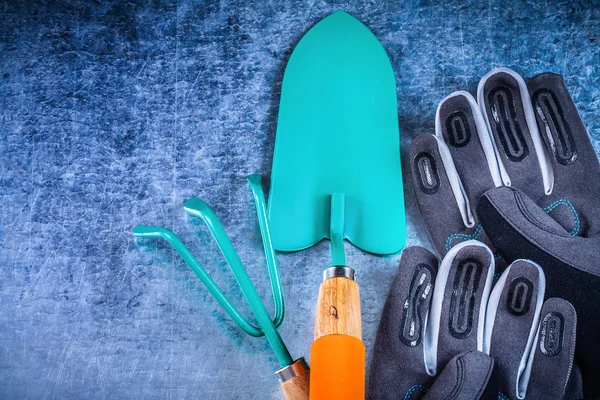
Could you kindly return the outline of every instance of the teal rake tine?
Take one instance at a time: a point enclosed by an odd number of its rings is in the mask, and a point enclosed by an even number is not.
[[[278,328],[283,321],[285,310],[282,286],[280,279],[279,270],[273,246],[267,217],[266,204],[265,198],[261,183],[261,176],[257,174],[248,175],[247,181],[252,191],[256,208],[264,251],[268,269],[274,301],[275,311],[275,317],[273,322]]]
[[[188,200],[183,204],[186,211],[195,216],[199,217],[205,222],[222,253],[251,308],[258,322],[260,327],[256,327],[245,319],[233,305],[214,281],[188,249],[174,233],[165,228],[149,226],[139,226],[134,229],[134,235],[138,237],[145,237],[162,238],[168,241],[171,245],[181,256],[231,318],[243,331],[252,336],[266,336],[280,363],[284,367],[290,365],[293,361],[276,328],[282,323],[284,315],[284,302],[279,272],[274,250],[271,243],[271,238],[266,213],[265,199],[261,184],[261,177],[257,175],[250,175],[247,180],[252,190],[257,212],[273,296],[275,308],[275,316],[272,321],[258,293],[222,225],[213,210],[204,202],[196,197]]]
[[[259,337],[264,335],[261,329],[253,325],[244,318],[237,310],[219,287],[197,260],[181,240],[170,230],[162,227],[152,226],[141,226],[134,227],[133,232],[136,237],[147,238],[158,238],[165,239],[172,246],[188,265],[219,304],[239,327],[248,334],[255,337]]]

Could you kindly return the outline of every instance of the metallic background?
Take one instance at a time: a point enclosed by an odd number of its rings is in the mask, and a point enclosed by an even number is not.
[[[427,1],[405,2],[236,0],[217,2],[188,1],[0,2],[0,399],[69,399],[166,398],[265,399],[282,397],[274,372],[279,366],[265,339],[248,337],[235,327],[180,258],[162,241],[134,240],[131,230],[136,224],[159,224],[175,230],[243,311],[250,312],[205,227],[185,214],[181,203],[196,195],[214,207],[266,301],[272,311],[257,220],[245,177],[252,172],[270,175],[280,85],[286,60],[302,34],[324,16],[343,8],[365,23],[378,37],[389,54],[397,79],[405,183],[408,177],[407,153],[412,138],[421,133],[433,133],[436,104],[453,90],[475,91],[479,78],[495,66],[507,66],[527,77],[546,70],[562,74],[600,153],[600,2]],[[322,243],[304,252],[279,256],[286,303],[286,318],[280,330],[294,357],[307,356],[313,333],[315,303],[322,270],[330,266],[329,243]],[[382,307],[400,256],[374,257],[347,245],[348,263],[357,270],[362,296],[364,339],[368,349],[372,346]],[[415,204],[410,183],[405,186],[409,244],[431,247]]]

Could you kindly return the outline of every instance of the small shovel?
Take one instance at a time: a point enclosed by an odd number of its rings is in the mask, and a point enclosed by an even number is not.
[[[307,32],[295,48],[287,64],[282,85],[268,208],[268,217],[275,249],[281,251],[298,251],[312,246],[323,239],[331,239],[333,267],[325,271],[320,291],[314,342],[311,353],[311,398],[364,398],[364,347],[362,340],[358,287],[354,281],[354,271],[345,265],[344,238],[366,252],[382,255],[399,252],[405,243],[406,235],[395,78],[386,52],[370,30],[349,14],[339,11],[324,19]]]

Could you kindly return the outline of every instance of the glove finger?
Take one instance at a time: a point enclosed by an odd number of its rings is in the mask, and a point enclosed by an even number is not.
[[[494,361],[490,356],[478,351],[473,351],[460,354],[452,358],[438,377],[423,399],[424,400],[455,399],[471,400],[481,398],[485,391],[488,382],[493,371]]]
[[[535,200],[542,198],[545,193],[550,193],[552,185],[552,175],[548,158],[535,119],[527,87],[523,79],[515,72],[507,68],[500,68],[493,70],[483,77],[478,86],[478,103],[493,139],[496,156],[502,178],[505,185],[515,187],[522,190]]]
[[[532,101],[538,126],[550,152],[550,157],[554,178],[553,193],[542,204],[563,227],[574,235],[591,236],[600,232],[600,215],[597,211],[599,205],[598,198],[600,194],[600,164],[587,132],[562,77],[553,73],[542,73],[528,80],[527,85]]]
[[[530,358],[538,327],[540,311],[542,306],[545,290],[545,278],[542,269],[536,264],[527,260],[517,260],[508,267],[497,282],[490,296],[486,318],[486,339],[485,344],[489,346],[489,353],[496,361],[495,374],[501,394],[510,399],[522,399],[527,385],[527,375],[525,369]]]
[[[368,395],[369,399],[380,399],[397,398],[402,395],[422,395],[430,385],[433,378],[427,374],[424,363],[423,346],[426,319],[429,311],[435,277],[438,269],[438,260],[432,253],[422,247],[410,247],[403,250],[399,267],[386,301],[377,334],[370,369]]]
[[[575,310],[568,301],[558,298],[549,298],[543,305],[540,317],[540,323],[532,360],[524,374],[529,374],[529,378],[525,398],[534,400],[563,399],[567,393],[567,387],[573,366],[577,318]],[[570,398],[575,397],[570,392]]]
[[[563,228],[520,191],[505,186],[486,192],[478,204],[477,212],[488,235],[506,259],[511,260],[526,257],[544,266],[548,284],[547,291],[548,296],[564,298],[571,302],[578,312],[578,325],[576,359],[583,373],[584,393],[586,398],[600,397],[600,355],[600,342],[597,335],[600,310],[596,303],[600,283],[600,237],[586,238],[570,236]]]
[[[463,91],[453,93],[447,97],[439,104],[436,115],[436,135],[444,140],[450,152],[455,166],[474,214],[476,205],[482,194],[492,188],[503,185],[489,132],[475,100],[471,94]]]
[[[492,252],[482,243],[475,241],[468,241],[455,246],[442,261],[435,284],[430,312],[427,324],[426,338],[424,343],[425,361],[429,375],[435,375],[445,367],[452,357],[466,351],[483,351],[486,306],[492,286],[494,266],[494,258]]]
[[[414,140],[410,149],[411,165],[411,173],[418,203],[430,236],[439,254],[443,257],[453,245],[461,241],[480,238],[482,231],[471,210],[459,177],[453,163],[447,147],[440,138],[433,135],[426,134],[417,136]]]

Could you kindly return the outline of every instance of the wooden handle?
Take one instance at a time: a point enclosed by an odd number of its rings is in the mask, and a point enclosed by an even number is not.
[[[306,372],[287,381],[281,384],[281,387],[284,394],[286,400],[309,400],[310,380],[310,372],[308,369]]]
[[[308,366],[303,358],[300,358],[290,365],[276,372],[276,374],[281,383],[281,387],[286,400],[309,400],[310,380],[310,371]]]
[[[323,281],[320,287],[317,306],[314,339],[316,340],[326,335],[337,334],[342,334],[352,336],[362,341],[362,330],[360,300],[359,289],[358,285],[354,280],[343,277],[334,277]]]

